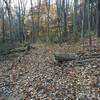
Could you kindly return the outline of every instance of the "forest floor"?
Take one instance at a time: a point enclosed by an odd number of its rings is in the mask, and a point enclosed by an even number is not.
[[[64,64],[59,65],[59,64],[55,62],[54,55],[52,55],[56,52],[61,52],[66,53],[73,52],[75,53],[81,50],[80,46],[76,45],[72,45],[62,44],[61,46],[57,45],[45,46],[47,45],[34,45],[34,48],[30,50],[27,54],[23,53],[17,54],[13,54],[8,56],[7,55],[5,60],[0,61],[0,100],[100,100],[100,87],[95,87],[94,83],[95,84],[99,79],[96,78],[100,75],[100,60],[93,60],[95,61],[89,63],[82,66],[75,65],[69,64],[65,66]]]

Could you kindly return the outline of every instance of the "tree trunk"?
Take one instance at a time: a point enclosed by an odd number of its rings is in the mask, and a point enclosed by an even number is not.
[[[73,33],[77,33],[77,6],[78,0],[74,0],[74,10],[73,23]]]
[[[4,9],[3,11],[2,20],[2,32],[3,36],[2,41],[5,42],[5,25],[3,24],[5,24],[4,20],[5,22],[4,15],[5,17],[4,13]]]
[[[33,4],[32,0],[30,0],[31,6],[31,18],[32,22],[31,31],[31,42],[35,43],[36,41],[36,33],[34,31],[34,27],[36,26],[34,26],[33,13]]]
[[[97,0],[97,37],[100,37],[100,0]]]

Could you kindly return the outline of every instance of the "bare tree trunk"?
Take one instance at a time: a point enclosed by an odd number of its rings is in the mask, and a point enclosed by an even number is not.
[[[5,24],[4,20],[5,22],[4,18],[5,14],[4,16],[4,9],[2,7],[2,14],[3,12],[2,17],[2,35],[3,33],[2,41],[5,42],[5,25],[3,24]]]
[[[73,23],[73,33],[77,33],[77,6],[78,0],[74,0],[74,10]]]
[[[57,16],[58,26],[58,30],[61,38],[61,31],[62,33],[61,28],[61,0],[56,0],[57,12]]]
[[[41,8],[40,10],[41,6],[41,0],[38,0],[38,34],[39,36],[40,28],[40,14]]]
[[[96,25],[97,37],[97,47],[100,51],[99,39],[100,37],[100,0],[97,0],[96,3],[96,8],[97,18]]]
[[[26,11],[26,7],[27,3],[26,0],[22,1],[24,0],[21,0],[21,6],[22,14],[22,18],[21,23],[22,21],[21,26],[22,24],[22,30],[21,28],[22,32],[22,43],[25,39],[25,29],[24,20]]]
[[[49,22],[50,16],[50,0],[46,0],[47,13],[47,20],[48,20],[47,24],[48,28],[47,26],[48,37],[49,39],[49,35],[50,29],[49,30],[50,26]]]
[[[85,46],[84,41],[84,27],[85,15],[85,9],[86,5],[84,4],[86,4],[85,0],[84,0],[83,9],[82,19],[82,23],[81,36],[81,40],[82,46],[82,50],[84,50],[84,44]]]
[[[100,0],[97,0],[97,37],[99,37],[100,39]]]
[[[34,43],[36,40],[36,33],[34,33],[34,26],[33,13],[33,4],[32,0],[30,0],[31,4],[31,18],[32,22],[31,31],[31,41]]]
[[[12,31],[12,27],[11,23],[12,25],[11,21],[12,17],[11,12],[11,0],[6,1],[8,0],[3,0],[6,6],[7,12],[8,10],[8,14],[9,26],[9,30],[10,34],[9,32],[10,36],[10,47],[13,43],[13,39]]]
[[[87,5],[88,17],[88,35],[89,41],[89,45],[90,49],[89,47],[90,50],[92,46],[92,39],[90,31],[90,2],[91,1],[87,0]]]

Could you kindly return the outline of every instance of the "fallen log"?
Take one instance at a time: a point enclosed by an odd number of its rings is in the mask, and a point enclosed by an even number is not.
[[[92,53],[91,56],[96,56],[100,55],[100,53]]]
[[[100,58],[100,55],[96,55],[94,56],[90,55],[88,56],[80,57],[80,60],[82,60],[94,58]]]
[[[0,54],[1,56],[5,55],[12,54],[16,52],[16,53],[23,52],[27,50],[27,47],[21,47],[19,48],[12,49],[10,50],[2,51]]]
[[[65,62],[63,61],[67,62],[65,61],[70,61],[79,59],[79,56],[77,54],[73,53],[63,54],[55,53],[54,56],[55,56],[55,60],[59,62]]]
[[[96,59],[92,58],[91,59],[79,60],[75,60],[74,63],[80,63],[80,64],[88,62],[88,63],[94,61]],[[99,59],[96,60],[99,61]]]
[[[25,52],[26,50],[26,52],[31,50],[29,49],[35,49],[35,47],[34,47],[30,44],[26,44],[28,45],[24,45],[18,48],[10,49],[5,50],[0,52],[0,56],[11,54],[16,53]]]
[[[77,60],[66,62],[63,64],[66,66],[71,65],[69,64],[74,65],[81,66],[86,65],[94,61],[94,59],[88,59],[84,60]],[[98,61],[99,61],[99,60],[98,59]]]
[[[84,62],[90,61],[95,58],[100,58],[100,54],[98,53],[99,54],[95,54],[84,56],[85,55],[81,56],[74,53],[70,53],[66,54],[56,53],[55,55],[54,53],[55,59],[56,61],[61,62],[67,62],[72,61],[81,62],[79,63]]]

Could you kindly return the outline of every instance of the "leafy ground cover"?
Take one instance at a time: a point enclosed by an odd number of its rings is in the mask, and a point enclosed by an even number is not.
[[[60,45],[53,45],[49,46],[43,45],[33,45],[35,49],[31,49],[29,52],[25,53],[11,54],[7,56],[1,61],[0,62],[0,100],[100,100],[100,82],[99,84],[100,78],[100,60],[94,59],[94,61],[89,63],[85,63],[85,64],[81,66],[69,63],[63,64],[65,63],[59,64],[55,62],[54,55],[52,55],[56,52],[65,52],[63,53],[73,52],[75,53],[81,50],[80,46],[76,45],[76,46],[71,45],[64,44]]]

